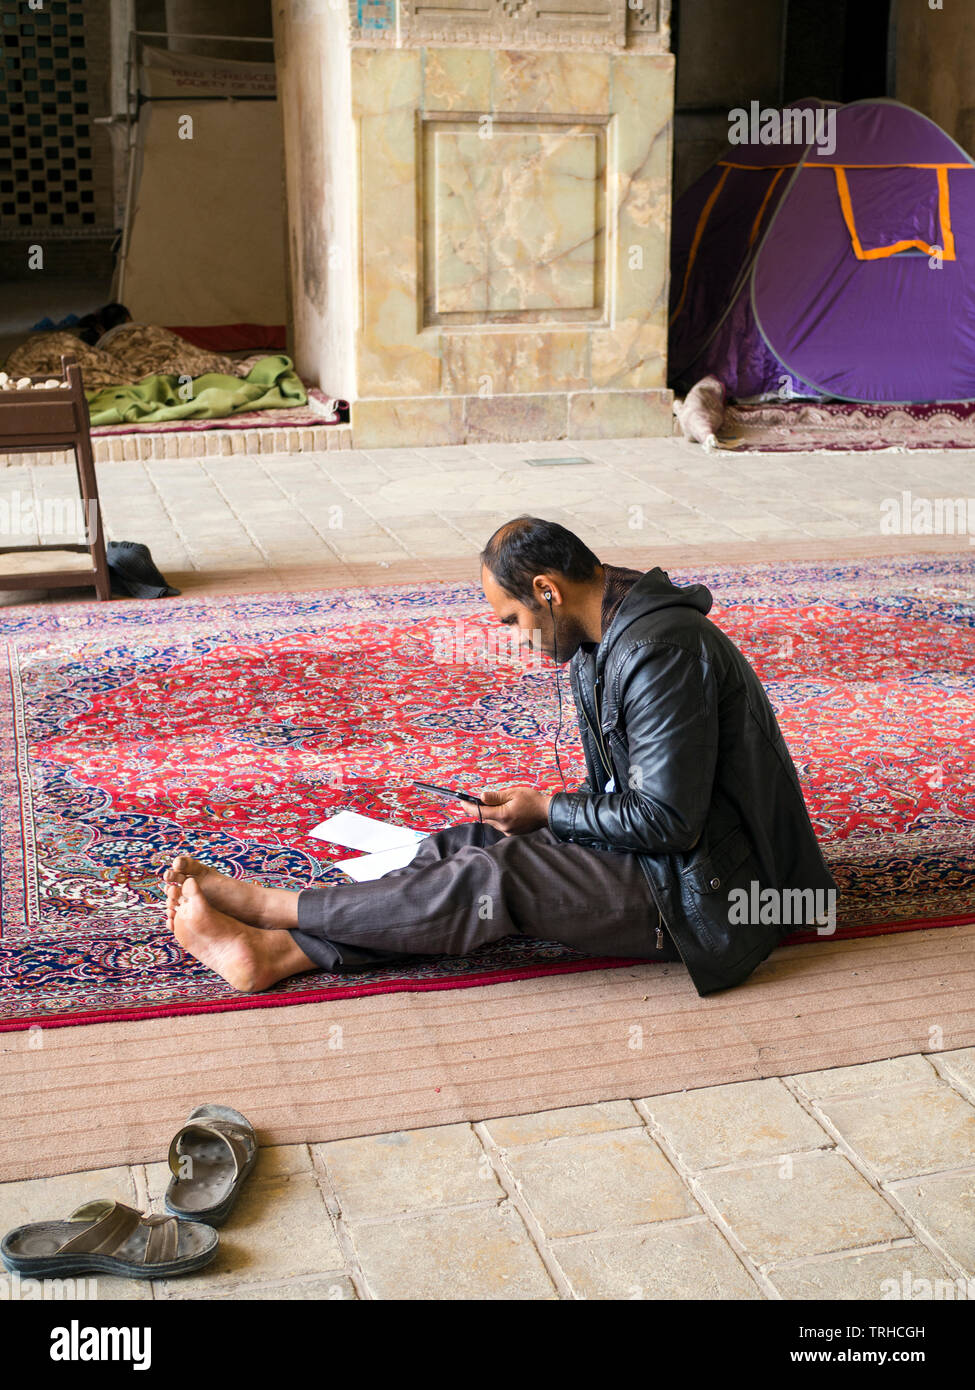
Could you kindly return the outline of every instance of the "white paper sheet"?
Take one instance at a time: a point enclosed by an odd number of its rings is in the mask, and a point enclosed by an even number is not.
[[[312,836],[346,847],[370,853],[383,852],[408,846],[414,848],[426,836],[424,832],[406,827],[394,825],[350,811],[342,811],[322,822],[309,832]]]
[[[392,870],[404,867],[412,861],[420,847],[418,842],[335,862],[335,867],[339,868],[355,881],[360,882],[376,880]]]

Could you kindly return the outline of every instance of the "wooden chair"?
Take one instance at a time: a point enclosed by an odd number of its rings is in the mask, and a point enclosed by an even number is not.
[[[111,599],[111,586],[107,564],[90,434],[90,418],[83,388],[81,370],[73,358],[62,355],[62,381],[68,381],[68,388],[0,390],[0,453],[39,452],[73,450],[86,521],[87,542],[25,545],[0,547],[0,555],[49,551],[89,553],[92,561],[92,569],[0,573],[0,589],[42,589],[85,586],[93,583],[99,600]],[[52,379],[50,375],[30,378],[34,383]]]

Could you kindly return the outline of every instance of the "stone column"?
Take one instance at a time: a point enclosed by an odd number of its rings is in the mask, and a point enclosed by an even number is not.
[[[274,30],[278,99],[282,117],[287,199],[290,328],[289,347],[300,375],[337,396],[352,400],[357,395],[354,350],[356,326],[356,272],[353,235],[357,186],[354,130],[351,105],[349,24],[345,8],[330,0],[275,0]]]
[[[970,154],[975,152],[975,93],[972,82],[972,66],[975,61],[975,31],[971,6],[940,2],[932,6],[929,0],[897,0],[895,38],[895,98],[921,111],[935,121]]]
[[[294,350],[299,370],[317,372],[324,389],[352,400],[353,443],[358,447],[661,434],[672,430],[666,362],[673,64],[660,0],[644,0],[631,9],[621,0],[440,0],[353,0],[350,16],[331,0],[276,5],[275,33],[287,163]]]

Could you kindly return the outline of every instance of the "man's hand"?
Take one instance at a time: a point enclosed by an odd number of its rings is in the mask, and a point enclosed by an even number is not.
[[[552,797],[527,786],[510,786],[504,788],[486,789],[480,794],[484,804],[480,812],[484,822],[494,826],[505,834],[525,834],[547,825],[548,807]]]

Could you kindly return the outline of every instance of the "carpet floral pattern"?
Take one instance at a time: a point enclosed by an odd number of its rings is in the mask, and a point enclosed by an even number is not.
[[[249,1007],[380,991],[447,987],[609,965],[549,943],[507,939],[464,959],[426,958],[355,975],[304,974],[257,998],[242,998],[182,951],[165,927],[161,865],[186,849],[229,873],[288,888],[344,881],[334,862],[350,853],[309,836],[312,826],[343,807],[432,831],[465,816],[412,790],[412,778],[476,788],[512,781],[559,789],[552,750],[557,717],[553,669],[510,660],[478,589],[448,584],[242,598],[12,607],[2,613],[7,667],[2,687],[0,1029]],[[712,617],[746,652],[765,684],[795,759],[817,832],[841,889],[840,930],[895,929],[975,919],[975,631],[975,562],[962,556],[742,567],[672,574],[676,582],[705,581],[716,597]],[[559,746],[570,787],[582,778],[580,750],[572,727]]]

